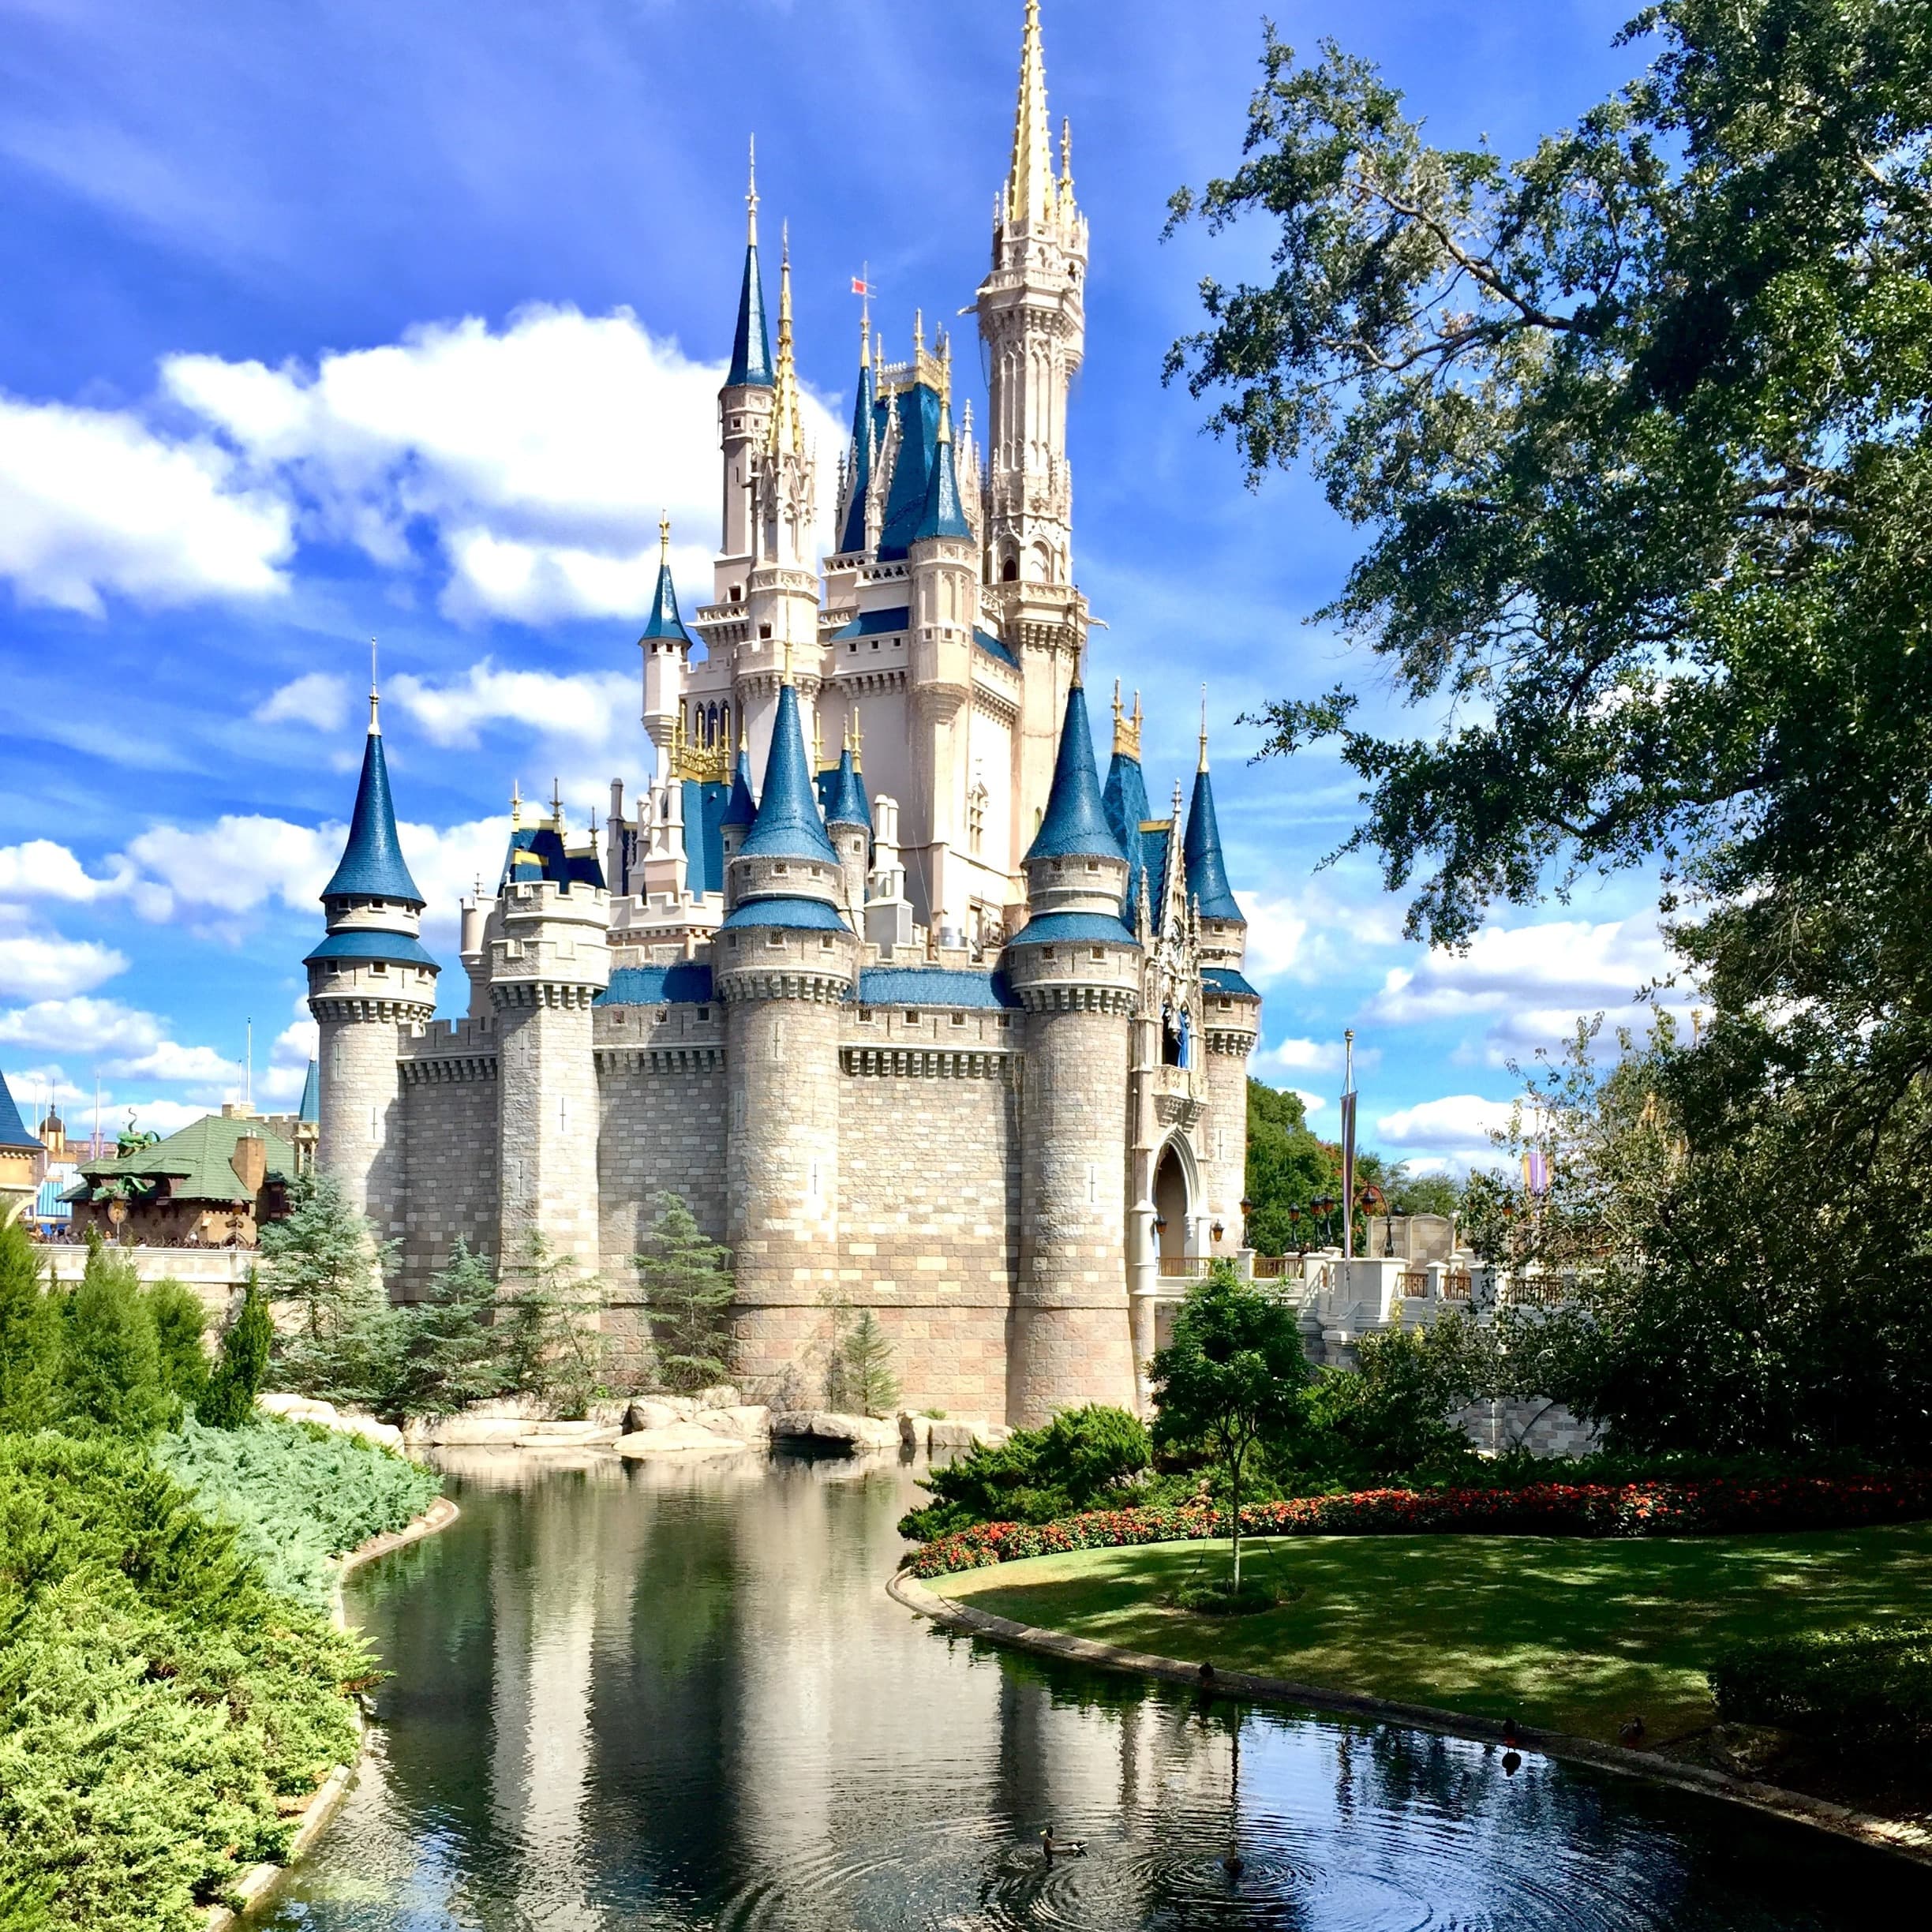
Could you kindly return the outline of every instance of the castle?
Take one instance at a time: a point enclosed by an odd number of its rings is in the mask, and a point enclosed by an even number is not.
[[[1140,1402],[1160,1279],[1241,1248],[1246,1061],[1260,1032],[1260,998],[1243,975],[1245,925],[1224,872],[1204,735],[1190,803],[1154,816],[1140,764],[1140,713],[1115,709],[1111,763],[1102,784],[1080,678],[1089,617],[1073,575],[1065,405],[1082,354],[1088,229],[1074,201],[1069,132],[1050,137],[1037,0],[1028,0],[1012,155],[975,308],[990,364],[984,452],[953,413],[949,342],[892,364],[863,324],[851,437],[835,474],[838,550],[816,567],[818,474],[802,430],[788,258],[781,264],[774,354],[761,275],[754,177],[731,364],[719,398],[724,505],[712,601],[683,619],[665,551],[640,648],[650,775],[629,811],[619,781],[601,834],[515,805],[500,886],[460,908],[469,1017],[434,1021],[439,968],[418,938],[424,904],[398,846],[376,702],[343,859],[323,893],[328,931],[305,962],[321,1046],[318,1161],[399,1250],[405,1293],[462,1239],[515,1275],[536,1236],[603,1284],[605,1327],[620,1352],[648,1340],[633,1264],[659,1190],[676,1190],[735,1258],[739,1380],[777,1400],[818,1402],[828,1335],[844,1310],[874,1312],[908,1403],[1030,1425],[1072,1403]]]

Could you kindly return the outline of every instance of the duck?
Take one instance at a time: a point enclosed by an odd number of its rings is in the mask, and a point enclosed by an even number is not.
[[[1088,1849],[1084,1840],[1056,1840],[1052,1824],[1049,1823],[1042,1832],[1041,1839],[1045,1857],[1050,1863],[1056,1855],[1073,1856],[1084,1856]]]
[[[1618,1735],[1620,1743],[1626,1748],[1634,1749],[1641,1747],[1646,1734],[1646,1726],[1641,1713],[1634,1713],[1619,1728]]]
[[[1516,1719],[1513,1717],[1505,1720],[1503,1728],[1502,1741],[1506,1748],[1515,1749],[1521,1741],[1518,1725]]]
[[[1230,1884],[1238,1882],[1245,1870],[1245,1860],[1235,1846],[1230,1844],[1221,1861],[1223,1870]]]

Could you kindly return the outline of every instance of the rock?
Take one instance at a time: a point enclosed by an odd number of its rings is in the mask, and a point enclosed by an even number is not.
[[[593,1420],[548,1421],[522,1425],[522,1432],[516,1438],[519,1446],[526,1447],[580,1447],[614,1444],[624,1433],[620,1426],[602,1426]]]
[[[773,1437],[814,1441],[853,1451],[897,1447],[901,1439],[897,1421],[818,1410],[793,1410],[773,1412],[769,1421]]]
[[[626,1432],[659,1430],[684,1418],[685,1413],[661,1398],[635,1399],[629,1406],[625,1417]]]
[[[998,1447],[1011,1438],[1012,1431],[1004,1425],[975,1420],[933,1420],[930,1425],[929,1447],[932,1450],[964,1451],[982,1446]]]
[[[356,1435],[391,1449],[400,1450],[408,1439],[404,1430],[381,1421],[365,1411],[339,1408],[328,1402],[286,1393],[268,1392],[257,1395],[257,1406],[267,1413],[292,1421],[306,1422],[339,1432]]]
[[[628,1405],[623,1399],[593,1402],[586,1407],[586,1417],[601,1427],[616,1428],[621,1432],[627,1427],[627,1417]]]
[[[631,1458],[676,1455],[731,1455],[745,1451],[754,1446],[749,1439],[706,1428],[690,1421],[677,1420],[665,1426],[635,1431],[620,1438],[615,1446],[618,1455]]]
[[[433,1445],[469,1447],[514,1446],[529,1433],[533,1425],[529,1420],[511,1417],[492,1417],[470,1413],[427,1420],[411,1425],[407,1440]]]
[[[699,1426],[717,1433],[736,1436],[748,1441],[766,1440],[770,1434],[770,1410],[762,1405],[741,1405],[701,1410],[693,1420]]]
[[[743,1406],[743,1397],[736,1387],[729,1384],[721,1384],[698,1391],[693,1399],[698,1410],[717,1410],[736,1408]]]

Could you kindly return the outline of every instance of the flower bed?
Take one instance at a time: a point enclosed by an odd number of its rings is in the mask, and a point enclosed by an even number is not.
[[[1420,1491],[1382,1489],[1249,1505],[1241,1511],[1242,1533],[1256,1537],[1445,1533],[1616,1537],[1756,1533],[1843,1528],[1932,1517],[1932,1472],[1889,1477],[1639,1483],[1617,1485],[1542,1484],[1516,1488]],[[1037,1556],[1078,1550],[1224,1537],[1229,1533],[1228,1511],[1189,1505],[1090,1512],[1040,1525],[997,1522],[962,1530],[922,1546],[908,1561],[912,1574],[930,1578]]]

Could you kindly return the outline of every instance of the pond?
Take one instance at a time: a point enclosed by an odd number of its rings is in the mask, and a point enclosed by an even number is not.
[[[285,1932],[768,1930],[771,1932],[1003,1932],[1004,1928],[1292,1928],[1297,1932],[1608,1927],[1736,1932],[1932,1923],[1932,1873],[1728,1806],[1528,1756],[1511,1776],[1496,1750],[1421,1732],[1189,1698],[949,1637],[890,1601],[882,1586],[902,1550],[893,1524],[915,1493],[910,1470],[757,1456],[679,1466],[474,1452],[447,1456],[459,1523],[359,1574],[349,1605],[390,1670],[361,1777],[340,1816],[280,1896],[268,1923]],[[1086,1854],[1046,1859],[1038,1836],[1049,1822]]]

